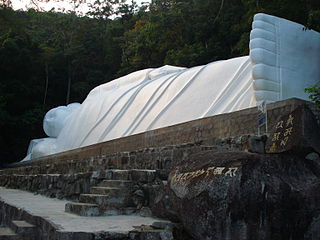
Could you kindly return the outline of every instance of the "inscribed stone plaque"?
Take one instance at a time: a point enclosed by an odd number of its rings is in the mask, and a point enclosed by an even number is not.
[[[319,152],[320,150],[320,130],[315,117],[310,109],[304,105],[303,105],[296,108],[295,110],[288,114],[280,117],[273,128],[269,137],[266,144],[266,153],[278,153],[287,151],[292,150],[296,151],[307,150],[313,150]]]

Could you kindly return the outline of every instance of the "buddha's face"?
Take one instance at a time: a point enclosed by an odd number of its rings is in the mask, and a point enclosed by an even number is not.
[[[57,137],[61,131],[64,125],[66,120],[74,110],[78,108],[81,104],[74,103],[72,104],[67,105],[69,106],[61,106],[54,108],[47,112],[44,119],[43,123],[43,127],[46,134],[51,137]]]

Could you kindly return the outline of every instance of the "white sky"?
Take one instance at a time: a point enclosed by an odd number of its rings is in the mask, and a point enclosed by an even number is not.
[[[43,2],[35,1],[40,9],[46,11],[48,11],[55,7],[55,11],[64,11],[66,12],[73,9],[73,7],[70,1],[56,0],[45,0],[49,2]],[[12,3],[13,9],[17,9],[15,10],[21,9],[25,10],[31,6],[34,6],[30,8],[37,8],[32,4],[32,0],[12,0]],[[77,10],[78,10],[82,12],[86,12],[90,9],[86,6],[88,2],[94,2],[94,0],[85,0],[83,1],[87,3],[83,3]],[[136,1],[139,6],[143,2],[149,2],[152,0],[136,0]]]

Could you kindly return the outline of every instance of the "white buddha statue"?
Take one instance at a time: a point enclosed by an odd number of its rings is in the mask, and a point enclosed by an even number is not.
[[[166,66],[154,69],[147,69],[135,72],[97,87],[92,90],[83,103],[68,114],[60,115],[58,110],[55,117],[50,120],[56,123],[50,128],[55,128],[54,132],[59,134],[49,134],[51,130],[47,123],[50,118],[46,116],[44,120],[44,128],[49,137],[35,144],[30,154],[26,159],[39,157],[126,136],[201,118],[234,111],[256,106],[260,101],[272,102],[294,97],[307,99],[304,89],[313,85],[320,80],[320,34],[312,30],[305,30],[302,25],[280,18],[264,14],[257,14],[254,18],[250,39],[250,56],[246,56],[222,61],[213,62],[206,65],[189,68]]]

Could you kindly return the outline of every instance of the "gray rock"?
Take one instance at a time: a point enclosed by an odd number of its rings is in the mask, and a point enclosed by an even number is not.
[[[164,191],[159,193],[157,200],[152,206],[152,211],[155,216],[169,219],[175,222],[180,222],[188,234],[194,239],[204,239],[208,240],[223,239],[236,239],[240,240],[255,239],[267,240],[272,239],[305,239],[306,234],[319,234],[315,229],[320,229],[320,221],[313,220],[319,215],[320,201],[320,164],[311,164],[302,159],[300,155],[293,153],[265,155],[241,152],[222,152],[212,151],[191,156],[188,160],[178,165],[170,174],[169,182]],[[318,239],[313,237],[308,239]]]
[[[318,153],[314,152],[311,152],[313,153],[308,153],[310,154],[306,155],[305,159],[309,160],[316,161],[320,160],[320,157]]]
[[[248,141],[248,151],[254,153],[261,153],[261,154],[265,153],[265,146],[266,136],[249,136]]]
[[[152,216],[152,212],[150,208],[146,207],[142,207],[139,212],[139,215],[143,217],[150,217]]]
[[[144,192],[143,191],[139,189],[140,190],[136,190],[134,193],[134,195],[138,196],[143,198],[144,196]]]

